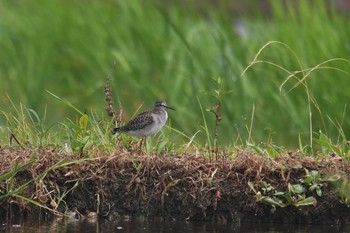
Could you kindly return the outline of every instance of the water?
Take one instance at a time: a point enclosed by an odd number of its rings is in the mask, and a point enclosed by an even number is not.
[[[50,221],[34,221],[30,219],[15,221],[7,221],[0,220],[0,232],[13,233],[22,232],[41,233],[48,232],[71,233],[81,232],[90,233],[122,232],[129,233],[133,232],[156,233],[186,233],[193,232],[210,233],[208,232],[223,233],[231,232],[246,233],[252,232],[257,233],[277,233],[281,232],[296,233],[311,233],[350,232],[350,226],[348,225],[343,226],[329,225],[292,225],[270,224],[258,224],[246,223],[242,224],[232,223],[227,223],[221,224],[217,223],[176,221],[168,221],[166,222],[158,220],[147,221],[135,220],[125,220],[117,222],[109,222],[105,220],[94,221],[92,220],[85,220],[81,221],[62,219],[57,218]]]

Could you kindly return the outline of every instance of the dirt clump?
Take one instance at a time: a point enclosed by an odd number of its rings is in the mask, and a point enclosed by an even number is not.
[[[234,158],[212,160],[186,153],[178,154],[156,155],[119,150],[113,153],[94,151],[92,157],[83,154],[67,155],[57,152],[52,148],[31,149],[25,148],[0,148],[0,174],[4,174],[32,161],[29,165],[19,170],[0,182],[0,196],[6,195],[10,183],[13,184],[12,190],[25,185],[16,195],[10,195],[0,200],[0,209],[3,214],[14,214],[33,215],[53,212],[42,207],[44,206],[61,213],[73,210],[85,215],[92,211],[105,218],[114,219],[124,216],[162,217],[168,219],[202,220],[248,222],[313,223],[348,223],[350,215],[346,194],[342,196],[340,181],[344,182],[348,180],[349,163],[337,157],[326,156],[321,159],[306,157],[300,157],[296,154],[288,154],[273,158],[248,151],[238,151]],[[302,182],[310,171],[316,171],[320,178],[312,183],[316,188],[304,191],[300,196],[296,191],[293,198],[311,197],[315,201],[312,205],[303,200],[295,201],[280,197],[276,194],[283,193],[286,197],[289,189],[299,187]],[[325,182],[326,178],[336,176],[340,178],[334,182]],[[321,189],[322,195],[317,195],[315,189]],[[20,197],[25,197],[36,202],[31,203]],[[280,200],[277,204],[270,200]]]

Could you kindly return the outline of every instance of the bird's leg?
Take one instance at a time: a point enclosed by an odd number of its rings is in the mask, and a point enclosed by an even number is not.
[[[149,157],[150,155],[148,150],[147,149],[147,137],[142,137],[141,142],[140,140],[140,145],[139,150],[140,156],[143,152],[142,151],[142,147],[144,143],[144,148],[147,155],[146,168],[147,172],[149,173],[149,163],[150,157]]]
[[[149,168],[150,156],[150,152],[148,148],[146,147],[148,147],[147,142],[147,137],[144,137],[144,145],[145,151],[147,155],[147,160],[146,167],[148,176],[149,174]]]
[[[140,155],[142,152],[142,146],[144,143],[145,137],[142,137],[140,142],[139,151]]]

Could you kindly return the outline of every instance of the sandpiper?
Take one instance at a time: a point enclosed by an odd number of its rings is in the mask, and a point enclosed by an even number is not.
[[[169,109],[176,110],[169,106],[163,101],[156,101],[153,109],[143,112],[139,114],[129,122],[126,125],[112,129],[112,134],[120,133],[124,133],[133,136],[145,138],[147,136],[155,134],[160,131],[167,121],[168,115],[166,111],[167,107]]]

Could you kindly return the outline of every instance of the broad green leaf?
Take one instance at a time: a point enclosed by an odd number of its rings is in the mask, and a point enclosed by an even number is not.
[[[300,194],[305,193],[306,190],[304,186],[299,184],[294,184],[296,185],[292,185],[292,187],[291,192],[293,193]]]
[[[295,202],[297,203],[292,204],[297,207],[302,206],[306,206],[311,205],[316,206],[317,202],[317,201],[313,196],[309,196],[311,197],[308,197],[302,200]]]
[[[283,196],[286,200],[288,203],[292,203],[293,199],[293,198],[290,192],[286,192],[288,193],[284,193],[286,194]]]
[[[335,182],[339,180],[340,178],[341,180],[341,176],[337,174],[321,179],[323,182]]]
[[[255,194],[257,193],[256,189],[254,187],[254,183],[250,181],[248,181],[248,185]]]
[[[318,171],[314,170],[313,169],[310,173],[310,174],[313,179],[313,181],[318,181],[320,178],[320,173]]]
[[[322,195],[322,189],[318,188],[320,189],[316,189],[316,193],[320,198]]]
[[[280,200],[276,198],[266,197],[262,197],[261,202],[263,203],[272,205],[282,207],[280,208],[284,208],[286,205]]]
[[[88,116],[87,114],[83,114],[79,119],[79,124],[81,131],[83,135],[84,136],[85,136],[87,128],[88,122]]]
[[[297,164],[295,165],[291,168],[295,169],[299,170],[297,169],[302,169],[303,167],[303,165],[301,164]]]
[[[312,177],[309,175],[308,175],[304,177],[303,182],[304,183],[308,185],[310,185],[312,182]]]
[[[310,186],[309,189],[311,191],[315,190],[316,189],[320,189],[320,185],[318,184],[314,184]]]

